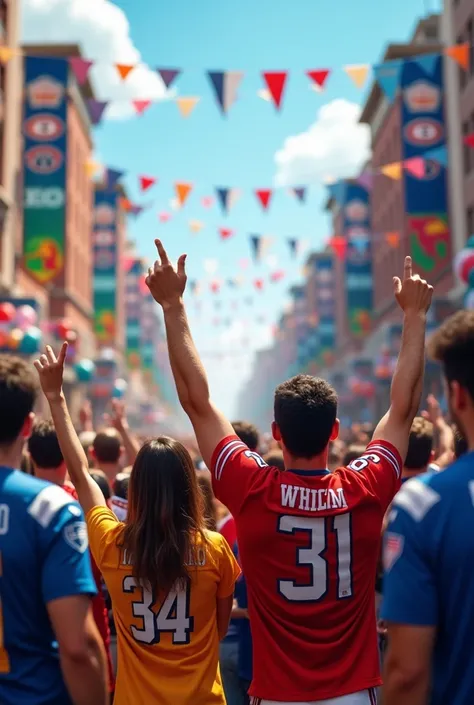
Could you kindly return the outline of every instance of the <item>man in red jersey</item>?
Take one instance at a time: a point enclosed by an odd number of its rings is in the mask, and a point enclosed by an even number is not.
[[[286,473],[270,467],[235,435],[231,425],[210,401],[207,379],[190,333],[182,299],[186,281],[184,256],[180,258],[175,272],[160,241],[156,242],[160,259],[148,272],[147,283],[154,298],[163,306],[170,359],[180,401],[193,425],[202,456],[212,473],[215,495],[229,508],[236,520],[240,557],[247,582],[249,609],[254,649],[251,695],[263,705],[275,703],[325,703],[333,705],[368,705],[375,701],[374,688],[381,684],[376,632],[374,584],[383,516],[400,484],[400,477],[411,425],[420,401],[423,380],[426,315],[432,296],[432,287],[412,273],[411,258],[406,258],[403,282],[394,277],[395,296],[404,313],[402,345],[392,385],[390,409],[378,425],[364,455],[332,473],[327,470],[328,446],[338,435],[337,398],[333,389],[321,379],[300,375],[279,386],[275,394],[275,419],[272,429],[274,438],[282,444]]]

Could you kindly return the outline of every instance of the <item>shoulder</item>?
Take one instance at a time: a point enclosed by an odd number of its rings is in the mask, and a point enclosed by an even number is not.
[[[432,471],[423,474],[417,477],[412,478],[403,484],[401,488],[395,496],[393,502],[393,509],[397,511],[400,510],[416,523],[421,523],[433,514],[438,512],[446,498],[446,494],[443,488],[445,482],[440,472]]]
[[[268,468],[267,464],[259,454],[250,450],[246,444],[242,442],[238,436],[228,436],[220,441],[213,454],[212,461],[212,465],[213,473],[216,479],[220,479],[223,469],[236,459],[248,461],[249,466],[253,466],[257,468]]]
[[[66,519],[71,517],[82,518],[82,511],[78,503],[66,492],[61,487],[32,477],[30,481],[24,485],[22,493],[26,506],[27,513],[41,528],[46,529],[55,523],[59,517],[63,518],[63,509],[68,508]]]
[[[206,530],[204,533],[207,543],[206,549],[217,563],[221,559],[233,555],[232,551],[225,537],[219,533],[214,531]]]

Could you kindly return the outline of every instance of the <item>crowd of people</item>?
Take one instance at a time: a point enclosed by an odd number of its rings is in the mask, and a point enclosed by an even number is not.
[[[474,664],[472,650],[474,570],[474,312],[462,311],[447,320],[429,341],[429,354],[440,363],[450,414],[446,419],[436,398],[423,396],[426,318],[434,290],[414,273],[408,257],[402,279],[394,277],[394,295],[404,315],[401,348],[392,382],[390,408],[374,429],[362,424],[340,430],[335,390],[323,379],[300,375],[281,383],[275,391],[273,428],[260,431],[245,421],[230,423],[211,401],[207,378],[189,330],[183,298],[186,283],[185,256],[173,267],[161,243],[157,241],[158,259],[145,280],[152,295],[163,308],[170,361],[180,402],[191,422],[196,440],[184,442],[163,436],[145,440],[128,427],[125,403],[114,401],[108,418],[95,430],[90,405],[84,405],[77,428],[71,419],[62,386],[67,343],[57,352],[48,347],[33,365],[17,357],[0,356],[0,704],[5,705],[273,705],[284,703],[331,705],[370,705],[382,696],[384,705],[468,705],[474,704]],[[38,382],[49,406],[50,418],[35,418]]]

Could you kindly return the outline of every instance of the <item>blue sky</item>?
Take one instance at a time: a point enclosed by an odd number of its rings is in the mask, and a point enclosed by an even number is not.
[[[395,4],[368,0],[329,2],[322,0],[241,0],[237,3],[208,0],[161,3],[142,0],[119,0],[115,3],[124,11],[130,24],[130,37],[148,66],[181,67],[184,72],[175,85],[180,95],[199,95],[202,100],[188,120],[182,119],[173,101],[154,104],[143,117],[104,122],[95,132],[96,149],[103,163],[128,171],[126,182],[132,199],[140,203],[154,202],[152,207],[136,220],[130,220],[130,237],[136,240],[139,254],[154,258],[153,239],[160,235],[173,258],[187,251],[189,279],[209,279],[202,266],[205,259],[218,259],[219,265],[215,277],[224,280],[241,273],[248,281],[235,291],[226,288],[217,296],[206,291],[200,296],[202,311],[198,318],[192,298],[188,296],[191,320],[199,348],[205,353],[228,349],[233,353],[225,363],[206,356],[205,360],[216,401],[228,414],[233,414],[236,394],[249,371],[252,351],[268,341],[269,325],[279,318],[289,286],[300,279],[304,256],[291,261],[286,239],[290,237],[307,239],[316,250],[329,234],[328,219],[321,209],[325,190],[316,184],[309,192],[306,205],[301,205],[283,189],[275,193],[269,211],[264,214],[251,190],[273,186],[276,174],[275,156],[288,137],[305,132],[315,121],[319,108],[339,98],[358,104],[365,98],[341,69],[346,64],[377,63],[388,41],[406,41],[418,17],[427,9],[422,0],[401,0]],[[238,100],[226,118],[222,118],[204,71],[225,69],[245,71]],[[257,97],[257,91],[263,87],[260,70],[290,70],[290,75],[281,112]],[[249,233],[274,236],[274,243],[269,253],[279,261],[253,266],[244,272],[237,266],[240,259],[250,257]],[[214,195],[215,186],[235,186],[244,193],[230,214],[225,218],[217,205],[206,211],[200,203],[201,196]],[[173,213],[171,222],[159,224],[157,212],[170,209],[174,181],[193,181],[194,189],[183,211]],[[307,69],[334,68],[323,94],[311,91],[305,73]],[[279,284],[266,284],[263,294],[256,291],[251,282],[260,275],[268,280],[268,272],[276,266],[286,271],[286,278]],[[158,176],[159,185],[140,196],[136,176],[140,174]],[[189,234],[188,219],[201,219],[207,226],[197,235]],[[214,316],[234,319],[231,330],[211,326]],[[224,225],[237,231],[233,238],[222,243],[216,230]],[[78,0],[52,0],[58,5],[73,5]],[[266,317],[266,324],[256,323],[257,315]],[[213,308],[216,298],[222,302],[220,311]],[[251,295],[253,308],[242,302]],[[436,9],[439,0],[434,0],[430,10]],[[231,302],[237,302],[237,311],[230,307]],[[74,30],[68,25],[68,38]]]

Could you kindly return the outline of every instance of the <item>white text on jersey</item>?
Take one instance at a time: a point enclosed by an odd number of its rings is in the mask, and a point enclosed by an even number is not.
[[[331,489],[314,489],[297,486],[281,484],[281,501],[282,507],[296,508],[301,510],[315,512],[327,510],[347,508],[347,504],[343,488]]]

